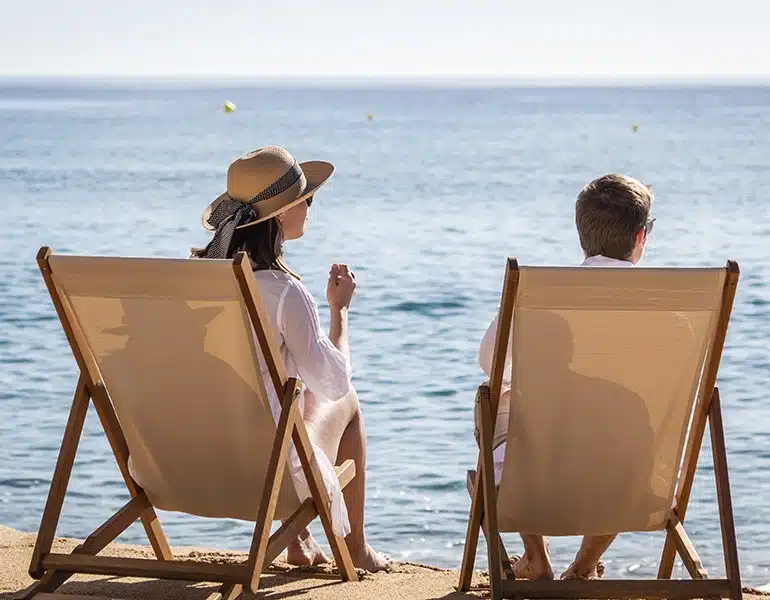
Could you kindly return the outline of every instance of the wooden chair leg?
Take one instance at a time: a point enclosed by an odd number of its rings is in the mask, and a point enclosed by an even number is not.
[[[43,513],[31,561],[29,572],[31,577],[38,579],[45,573],[41,567],[41,558],[51,550],[63,503],[69,481],[89,403],[89,396],[84,379],[81,375],[78,381],[66,427],[64,433],[46,504]]]
[[[683,463],[683,471],[676,492],[675,508],[678,520],[683,524],[685,518],[698,460],[702,447],[702,443],[711,403],[713,399],[713,394],[710,398],[696,404],[693,420]],[[659,567],[658,579],[671,579],[677,551],[677,545],[675,537],[670,533],[667,533]]]
[[[515,575],[513,569],[509,556],[502,539],[502,537],[499,533],[497,537],[498,538],[500,550],[501,564],[503,572],[504,577],[511,580],[515,579]]]
[[[247,567],[250,574],[248,588],[253,593],[257,592],[261,575],[266,563],[266,559],[271,527],[278,499],[293,428],[296,419],[300,418],[294,395],[284,400],[276,431],[276,435],[269,461],[265,481],[270,483],[265,485],[256,518],[255,526]]]
[[[308,435],[303,422],[298,419],[294,426],[293,439],[305,476],[336,563],[343,581],[357,581],[358,577],[346,542],[344,538],[334,534],[330,509],[330,499]]]
[[[472,502],[468,532],[466,536],[466,544],[464,549],[463,564],[460,574],[460,582],[457,590],[468,591],[471,585],[473,568],[479,535],[479,531],[483,531],[486,540],[490,538],[484,522],[482,509],[475,510]],[[502,568],[506,579],[515,579],[513,569],[501,536],[498,534],[497,538],[499,543]],[[466,480],[466,486],[471,498],[476,491],[477,477],[477,471],[469,471]],[[470,541],[471,531],[471,526],[475,527],[475,538]],[[482,498],[478,502],[483,506],[483,488],[478,488]],[[473,548],[468,544],[472,540]],[[477,520],[474,526],[474,516]]]
[[[702,562],[693,545],[682,524],[679,520],[676,514],[672,513],[669,523],[667,525],[668,534],[675,540],[676,547],[679,554],[692,579],[708,579],[708,574],[702,563]]]
[[[709,412],[709,419],[718,504],[719,508],[721,529],[726,572],[726,576],[730,583],[732,600],[740,600],[742,596],[742,590],[739,563],[729,480],[729,476],[719,393],[716,389]]]
[[[481,471],[479,475],[483,489],[484,505],[484,527],[487,543],[490,586],[492,600],[498,600],[502,598],[502,566],[500,552],[500,542],[497,515],[497,496],[494,478],[494,467],[492,445],[493,425],[491,407],[488,395],[482,396],[480,415],[481,419],[480,435],[481,459]]]
[[[469,471],[468,477],[473,476],[472,486],[470,490],[471,500],[471,505],[458,586],[458,590],[462,592],[467,592],[471,585],[479,537],[482,525],[483,513],[483,491],[481,487],[481,481],[479,476],[480,468],[473,474]],[[482,460],[479,458],[479,468]]]

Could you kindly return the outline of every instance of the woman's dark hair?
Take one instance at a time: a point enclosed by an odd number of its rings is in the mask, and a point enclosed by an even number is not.
[[[260,223],[235,230],[225,258],[233,258],[238,251],[245,251],[250,259],[254,270],[277,270],[282,271],[298,279],[301,277],[290,268],[283,258],[283,232],[279,221],[275,217]],[[205,258],[207,253],[207,248],[192,248],[192,257]]]

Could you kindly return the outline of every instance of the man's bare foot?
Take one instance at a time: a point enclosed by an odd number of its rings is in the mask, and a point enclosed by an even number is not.
[[[290,565],[299,566],[312,566],[324,564],[330,561],[311,534],[307,530],[287,546],[287,561]]]
[[[367,544],[363,552],[359,554],[351,552],[352,561],[355,567],[373,573],[390,568],[392,564],[392,560],[389,556],[376,552]]]
[[[548,557],[540,561],[531,560],[526,553],[522,557],[514,556],[510,558],[514,575],[517,579],[540,580],[554,580],[554,573]]]
[[[603,576],[605,569],[605,563],[600,560],[596,565],[581,565],[574,561],[561,576],[561,580],[578,580],[599,579]]]

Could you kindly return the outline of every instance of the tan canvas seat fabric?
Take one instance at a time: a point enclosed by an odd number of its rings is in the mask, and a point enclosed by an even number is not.
[[[258,510],[276,430],[259,373],[258,351],[251,333],[252,328],[229,261],[88,258],[51,256],[54,278],[86,339],[87,344],[114,405],[129,448],[131,473],[157,508],[210,517],[224,517],[253,520]],[[286,517],[299,507],[299,502],[290,477],[285,471],[276,518]]]
[[[571,268],[521,268],[513,324],[513,360],[508,441],[498,499],[499,530],[552,535],[602,534],[663,529],[669,517],[686,435],[707,350],[715,332],[725,274],[724,269],[613,269]]]

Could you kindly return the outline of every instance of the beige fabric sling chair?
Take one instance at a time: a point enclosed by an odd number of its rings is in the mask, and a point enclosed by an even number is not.
[[[30,566],[30,575],[39,580],[28,592],[28,597],[53,591],[74,573],[222,582],[222,587],[211,598],[235,598],[244,587],[256,592],[262,572],[315,517],[319,515],[343,581],[358,579],[345,540],[333,533],[330,511],[330,499],[296,402],[300,388],[296,378],[287,378],[247,257],[242,252],[232,261],[56,256],[43,247],[36,258],[80,371],[80,375]],[[93,403],[132,499],[69,554],[52,554],[51,549],[89,401]],[[155,512],[156,508],[207,517],[239,519],[256,522],[248,560],[239,564],[207,564],[174,560]],[[140,518],[158,560],[102,557],[97,554],[136,520]],[[312,497],[300,503],[285,463],[293,440]],[[335,469],[342,488],[354,478],[355,465],[351,459]],[[273,419],[265,386],[273,386],[282,405],[278,423]],[[269,382],[262,379],[259,360],[264,360],[270,375]],[[279,519],[284,524],[270,537],[272,521]]]
[[[726,268],[578,268],[521,267],[509,258],[505,276],[490,384],[480,386],[476,397],[480,405],[480,450],[478,470],[469,472],[467,483],[472,502],[459,585],[461,591],[469,590],[480,529],[487,539],[491,597],[570,598],[645,598],[742,597],[719,396],[715,383],[739,274],[737,263],[729,262]],[[515,579],[500,534],[510,532],[557,536],[595,535],[664,530],[667,536],[657,580],[532,581]],[[726,572],[725,579],[709,579],[683,525],[707,420],[710,427]],[[493,475],[493,424],[500,398],[509,339],[512,345],[510,407],[506,451],[498,489]],[[670,580],[676,551],[693,580]]]

